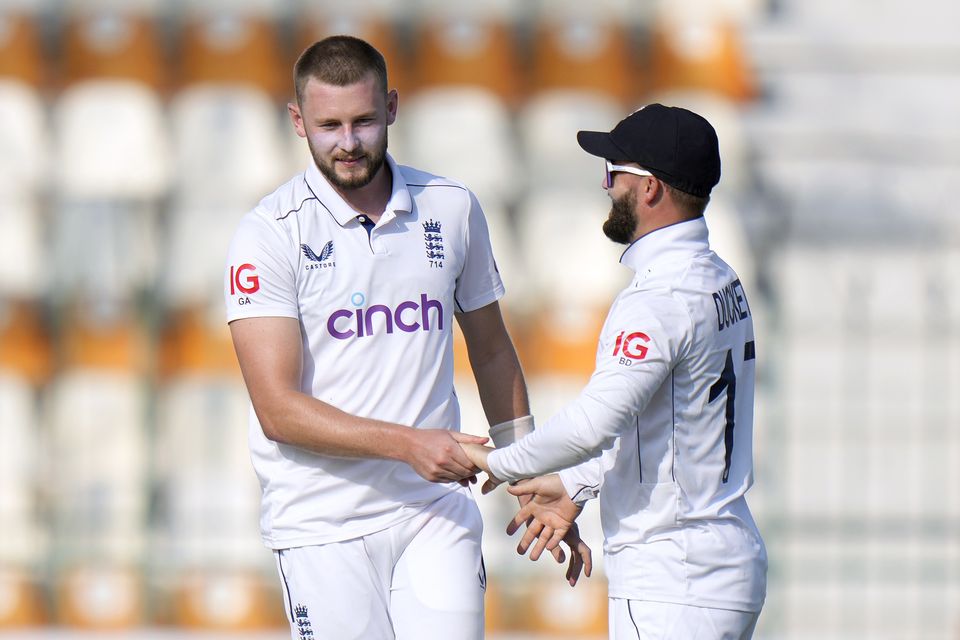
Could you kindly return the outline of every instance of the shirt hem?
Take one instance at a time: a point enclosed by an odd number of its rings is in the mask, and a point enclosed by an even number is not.
[[[298,536],[272,536],[261,534],[261,540],[266,547],[272,550],[277,550],[326,544],[351,540],[382,531],[402,523],[418,515],[438,500],[442,499],[458,489],[458,486],[453,486],[447,491],[439,495],[434,499],[420,505],[404,507],[396,513],[397,517],[378,522],[367,527],[358,527],[346,530],[343,526],[337,527],[329,527],[336,532],[325,534],[320,533]]]
[[[501,286],[485,295],[477,297],[464,301],[459,301],[459,306],[465,314],[476,310],[500,300],[505,295],[505,289]]]
[[[277,307],[265,308],[262,307],[248,311],[231,312],[227,314],[227,323],[240,319],[263,317],[282,317],[299,318],[299,312],[286,308],[275,308]]]

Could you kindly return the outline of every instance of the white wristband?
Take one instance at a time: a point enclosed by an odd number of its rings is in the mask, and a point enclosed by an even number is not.
[[[521,439],[528,434],[533,432],[535,428],[533,415],[528,415],[494,425],[489,428],[489,434],[496,448],[500,448],[505,447]]]

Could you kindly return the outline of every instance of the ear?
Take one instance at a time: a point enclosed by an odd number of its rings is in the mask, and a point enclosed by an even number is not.
[[[657,178],[653,176],[645,176],[640,184],[642,185],[638,190],[638,195],[640,200],[649,207],[655,206],[665,195],[665,191],[664,184]]]
[[[294,103],[288,103],[287,106],[290,117],[296,132],[299,137],[306,138],[306,133],[302,114],[298,105]]]
[[[387,125],[390,125],[394,123],[396,119],[398,107],[398,93],[396,89],[389,91],[386,97],[386,107]]]

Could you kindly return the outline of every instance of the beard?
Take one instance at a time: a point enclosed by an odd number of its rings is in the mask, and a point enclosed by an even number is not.
[[[349,190],[361,188],[369,184],[384,165],[388,141],[386,131],[382,141],[376,148],[365,151],[366,167],[361,173],[345,177],[338,175],[333,164],[338,159],[348,159],[348,157],[333,158],[327,163],[314,148],[309,138],[307,138],[308,146],[315,163],[322,174],[333,186],[341,190]],[[364,155],[362,147],[359,153],[351,157]]]
[[[603,225],[603,233],[611,240],[619,244],[631,244],[638,223],[634,214],[636,207],[636,195],[630,190],[619,198],[613,200],[608,218]]]

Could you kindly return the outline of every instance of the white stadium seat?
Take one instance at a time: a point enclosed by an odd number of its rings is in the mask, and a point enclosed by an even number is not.
[[[0,77],[0,164],[0,200],[36,195],[39,189],[48,187],[45,180],[48,161],[47,154],[48,149],[46,116],[42,99],[37,91],[25,83]]]
[[[404,130],[406,134],[403,163],[462,182],[477,194],[482,204],[491,199],[502,203],[511,202],[520,187],[518,165],[510,116],[505,104],[492,92],[466,86],[437,88],[419,92],[401,106]]]
[[[245,388],[239,379],[197,375],[176,377],[162,388],[159,399],[157,442],[154,458],[158,479],[167,507],[167,520],[164,527],[164,557],[179,569],[226,566],[236,568],[252,563],[256,566],[263,564],[257,521],[259,516],[259,490],[256,477],[250,465],[245,433],[249,412],[249,401]]]
[[[525,158],[525,172],[529,183],[540,189],[559,187],[599,188],[604,176],[603,160],[584,152],[577,142],[576,133],[580,130],[608,131],[627,114],[614,99],[597,92],[556,90],[540,93],[528,99],[519,115],[517,127],[523,146]]]
[[[165,117],[159,96],[147,86],[136,82],[103,79],[85,81],[74,85],[64,91],[54,104],[54,120],[57,139],[54,168],[57,188],[62,198],[73,200],[114,199],[138,201],[153,200],[163,195],[169,185],[170,160]]]
[[[278,126],[280,114],[276,104],[266,93],[248,86],[199,83],[182,90],[174,97],[170,109],[177,170],[174,187],[180,198],[195,203],[230,203],[242,208],[250,208],[287,178],[283,143]]]
[[[610,202],[599,185],[602,175],[598,171],[599,177],[595,186],[585,189],[549,189],[532,191],[518,211],[517,220],[523,258],[531,276],[538,301],[543,304],[555,305],[574,313],[579,309],[607,309],[615,296],[631,279],[632,271],[618,262],[625,247],[611,242],[601,231],[610,209]]]
[[[0,235],[0,296],[9,296],[21,299],[37,299],[45,292],[47,270],[43,268],[44,258],[44,242],[40,215],[35,199],[29,197],[17,196],[6,197],[0,196],[0,227],[3,231]]]
[[[48,408],[51,433],[48,478],[59,545],[66,557],[78,552],[83,557],[126,563],[139,563],[146,541],[145,533],[148,497],[148,471],[145,388],[135,374],[91,369],[79,369],[61,372],[49,389]]]

